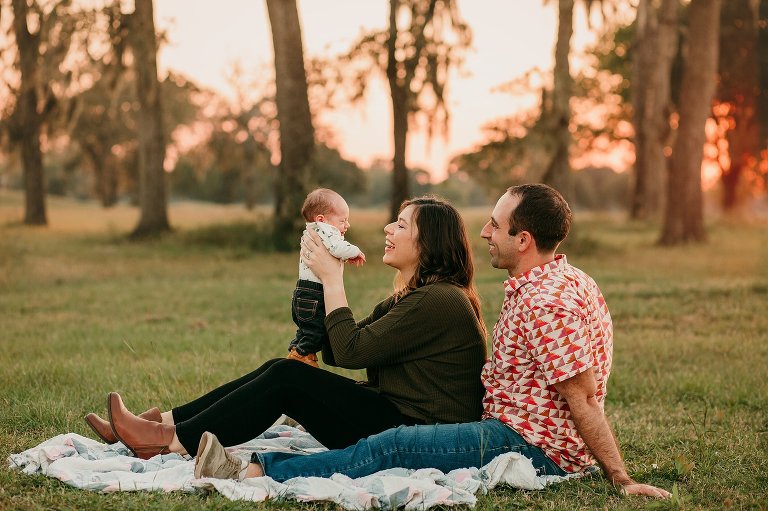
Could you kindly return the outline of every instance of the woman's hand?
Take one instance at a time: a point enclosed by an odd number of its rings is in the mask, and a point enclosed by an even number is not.
[[[305,263],[322,282],[324,286],[343,282],[343,263],[332,255],[325,246],[317,233],[311,230],[307,230],[301,240],[301,256]]]
[[[325,301],[326,315],[339,308],[348,306],[343,283],[343,262],[331,255],[318,234],[311,230],[307,230],[301,240],[301,256],[305,263],[322,282]]]

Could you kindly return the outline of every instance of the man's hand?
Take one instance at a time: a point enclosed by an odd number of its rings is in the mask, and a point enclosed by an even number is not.
[[[661,498],[668,498],[670,494],[664,490],[648,485],[637,483],[627,476],[626,469],[617,442],[600,406],[595,398],[597,385],[592,368],[561,382],[554,384],[556,390],[567,402],[571,413],[571,417],[577,430],[589,449],[600,465],[606,478],[614,484],[620,486],[620,490],[627,495],[643,495]]]
[[[665,499],[670,498],[671,494],[663,489],[650,485],[633,482],[630,484],[626,484],[622,486],[620,491],[626,495],[641,495]]]

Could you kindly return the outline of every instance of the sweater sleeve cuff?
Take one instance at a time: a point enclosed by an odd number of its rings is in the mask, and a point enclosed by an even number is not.
[[[354,324],[354,318],[351,309],[348,307],[340,307],[327,314],[325,320],[326,329],[329,330],[339,323],[347,321],[352,321]]]

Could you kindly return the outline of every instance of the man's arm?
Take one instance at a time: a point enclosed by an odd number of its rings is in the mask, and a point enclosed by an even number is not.
[[[567,402],[570,409],[572,419],[580,435],[604,471],[606,478],[615,485],[620,485],[625,493],[666,498],[670,496],[668,491],[649,485],[637,483],[628,476],[616,439],[595,396],[597,385],[592,368],[570,378],[554,385],[556,390]]]

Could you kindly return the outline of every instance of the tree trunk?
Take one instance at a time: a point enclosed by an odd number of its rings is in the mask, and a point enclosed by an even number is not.
[[[408,176],[408,169],[406,165],[405,157],[407,146],[408,118],[408,111],[406,95],[403,91],[391,86],[393,114],[393,136],[394,144],[393,167],[393,183],[390,201],[390,221],[396,221],[401,203],[410,197],[410,190]]]
[[[256,204],[256,178],[257,154],[256,143],[249,132],[248,138],[243,145],[243,169],[242,178],[245,208],[250,211],[253,210]],[[247,133],[247,122],[245,128]]]
[[[389,35],[387,43],[387,67],[386,72],[388,80],[392,102],[393,126],[393,143],[394,147],[393,164],[393,183],[390,200],[390,211],[389,217],[390,221],[396,221],[401,203],[410,196],[408,173],[405,159],[407,146],[408,122],[408,92],[406,88],[409,84],[398,78],[398,63],[396,49],[396,43],[398,35],[397,16],[400,0],[390,0],[389,27]]]
[[[559,0],[559,19],[558,32],[555,50],[555,57],[553,90],[549,112],[544,114],[552,130],[552,139],[554,143],[552,148],[553,156],[551,161],[543,176],[542,181],[556,189],[567,199],[573,199],[571,170],[569,160],[569,153],[571,138],[569,127],[571,114],[569,104],[572,93],[572,80],[569,67],[570,42],[573,32],[573,16],[574,0]],[[543,110],[547,108],[546,104],[542,106]]]
[[[277,114],[280,128],[280,146],[281,158],[275,192],[275,216],[273,240],[278,251],[295,249],[304,223],[300,211],[307,192],[312,188],[310,168],[314,149],[314,133],[308,99],[306,73],[304,65],[301,26],[295,0],[266,0],[272,33],[275,61]]]
[[[721,182],[723,189],[722,201],[721,203],[724,211],[729,212],[735,211],[743,199],[740,192],[739,187],[741,181],[741,177],[746,166],[743,162],[738,160],[734,161],[732,160],[727,170],[722,168]]]
[[[702,242],[706,240],[703,218],[703,196],[701,186],[701,173],[703,150],[705,139],[704,127],[711,110],[711,104],[716,86],[721,0],[692,0],[689,9],[689,34],[681,88],[678,131],[670,162],[667,198],[663,231],[660,240],[661,245],[673,245],[688,242]]]
[[[768,47],[768,0],[760,0],[758,8],[758,17],[760,21],[757,39],[759,71],[759,78],[758,80],[760,91],[757,101],[760,141],[760,148],[764,150],[768,147],[768,51],[763,50]],[[768,173],[764,173],[764,177],[766,181],[766,188],[768,188]]]
[[[40,146],[40,126],[33,123],[25,128],[25,135],[21,143],[25,198],[25,211],[23,223],[27,225],[47,225],[47,221],[45,197],[45,185],[41,151]]]
[[[108,149],[105,151],[106,144],[102,141],[93,141],[92,143],[86,142],[81,144],[83,151],[87,156],[90,161],[93,168],[95,185],[94,188],[96,194],[104,208],[108,208],[114,206],[117,201],[117,178],[115,164],[115,158]]]
[[[757,98],[760,92],[758,80],[759,76],[757,45],[757,26],[756,13],[750,4],[752,0],[731,0],[723,4],[721,19],[718,102],[729,107],[727,114],[730,127],[726,133],[728,144],[729,163],[722,166],[721,182],[723,187],[722,206],[725,211],[734,211],[744,202],[745,196],[742,183],[745,172],[756,166],[759,159],[760,139],[759,126],[756,118],[757,110]]]
[[[762,50],[768,47],[768,0],[759,0],[757,8],[759,23],[757,42],[758,52],[759,74],[758,80],[760,91],[757,100],[757,118],[759,126],[759,146],[761,153],[761,157],[768,157],[768,123],[768,51]],[[768,189],[768,172],[762,172],[763,184],[763,189]]]
[[[39,101],[37,90],[39,77],[38,62],[40,33],[31,34],[27,24],[28,9],[26,0],[13,0],[12,7],[14,15],[13,28],[19,53],[19,64],[21,76],[20,90],[12,121],[13,138],[21,144],[25,199],[24,225],[47,225],[45,197],[45,184],[40,143],[42,116],[37,110]]]
[[[166,174],[164,170],[165,150],[165,138],[163,132],[161,89],[158,78],[156,58],[157,49],[152,0],[135,0],[135,10],[129,19],[129,37],[133,52],[136,75],[137,98],[140,106],[138,114],[137,125],[139,136],[139,195],[140,219],[131,236],[135,238],[157,235],[170,230],[167,213]]]
[[[671,110],[670,84],[672,64],[678,48],[678,26],[679,0],[663,0],[659,8],[654,7],[651,0],[640,0],[636,24],[632,81],[635,139],[635,177],[629,215],[633,219],[644,219],[658,215],[664,202],[664,182],[666,163],[664,148],[668,142],[670,133],[669,117]]]
[[[103,207],[108,208],[114,206],[118,200],[118,177],[117,158],[111,151],[106,154],[104,162],[102,181],[102,203]]]

